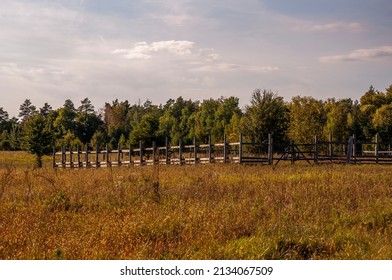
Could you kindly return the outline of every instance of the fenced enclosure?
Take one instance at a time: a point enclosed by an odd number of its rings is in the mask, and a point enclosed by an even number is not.
[[[228,142],[225,135],[223,143],[211,143],[210,137],[208,143],[197,143],[195,138],[192,145],[183,145],[181,140],[176,146],[170,146],[167,138],[165,146],[158,147],[155,143],[150,147],[145,147],[141,141],[138,147],[130,147],[124,148],[119,145],[116,149],[109,149],[107,144],[105,149],[92,149],[87,146],[83,149],[78,146],[75,150],[62,148],[60,152],[53,149],[53,168],[93,168],[117,166],[169,165],[183,165],[217,163],[258,164],[276,165],[283,161],[288,161],[292,164],[298,161],[303,161],[309,164],[334,163],[358,164],[381,163],[392,164],[392,158],[391,143],[381,141],[377,134],[374,141],[370,142],[356,140],[354,135],[345,142],[332,141],[332,134],[328,141],[320,141],[315,135],[313,143],[296,143],[292,141],[288,143],[274,143],[271,133],[266,140],[260,143],[244,142],[241,134],[238,142]]]

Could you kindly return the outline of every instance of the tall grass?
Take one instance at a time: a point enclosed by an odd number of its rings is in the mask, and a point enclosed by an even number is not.
[[[390,181],[391,166],[347,166],[341,165],[309,166],[305,165],[269,167],[263,166],[218,165],[160,166],[158,171],[157,167],[142,167],[78,170],[33,169],[19,166],[0,169],[0,259],[392,259],[392,185]]]

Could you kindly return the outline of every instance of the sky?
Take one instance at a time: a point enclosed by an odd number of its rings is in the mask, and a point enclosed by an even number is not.
[[[12,116],[17,117],[20,105],[28,98],[38,109],[46,102],[56,109],[62,106],[67,99],[71,99],[77,108],[85,97],[89,97],[97,111],[116,99],[120,101],[128,100],[132,104],[149,100],[156,104],[165,104],[167,100],[180,97],[195,100],[234,96],[238,97],[242,108],[249,103],[253,91],[257,88],[271,90],[289,102],[293,96],[311,96],[318,99],[337,98],[351,98],[357,101],[371,85],[382,92],[392,83],[392,1],[384,0],[194,0],[0,0],[0,106]]]

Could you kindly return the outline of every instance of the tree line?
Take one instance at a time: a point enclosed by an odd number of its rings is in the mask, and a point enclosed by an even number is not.
[[[377,132],[383,141],[392,141],[392,84],[383,92],[377,90],[372,86],[361,96],[360,100],[330,98],[326,100],[318,100],[312,97],[295,96],[287,103],[282,97],[270,90],[255,89],[251,96],[250,103],[242,110],[239,106],[239,98],[231,96],[199,101],[186,100],[181,97],[170,99],[164,104],[157,105],[148,100],[143,103],[131,104],[127,101],[116,100],[106,104],[98,113],[88,98],[83,99],[77,107],[69,98],[61,108],[53,109],[47,102],[38,110],[28,98],[20,105],[19,118],[10,118],[6,110],[0,106],[0,150],[27,150],[36,155],[38,165],[42,164],[42,156],[51,152],[53,147],[81,147],[87,145],[93,148],[102,148],[108,143],[111,149],[121,146],[136,146],[141,141],[148,146],[155,142],[159,145],[163,145],[167,137],[172,145],[178,145],[180,140],[185,144],[191,144],[194,138],[201,143],[207,143],[210,136],[212,143],[221,142],[225,134],[229,141],[237,141],[241,132],[246,141],[261,142],[268,138],[268,134],[272,132],[275,142],[286,142],[292,140],[298,143],[311,143],[315,134],[321,139],[327,140],[332,132],[333,141],[345,141],[354,133],[359,140],[373,140]]]

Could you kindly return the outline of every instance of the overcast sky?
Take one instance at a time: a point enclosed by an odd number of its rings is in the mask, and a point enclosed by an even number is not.
[[[129,100],[131,104],[148,99],[155,104],[163,104],[170,98],[175,99],[180,96],[191,100],[236,96],[240,98],[241,106],[247,105],[255,88],[270,89],[289,101],[295,95],[310,96],[324,100],[329,97],[358,99],[371,85],[383,92],[392,82],[392,1],[387,0],[223,0],[48,0],[0,0],[0,106],[16,117],[21,103],[28,98],[39,108],[47,101],[54,109],[61,107],[66,99],[71,99],[79,107],[81,99],[88,97],[97,109],[102,108],[106,102]]]

